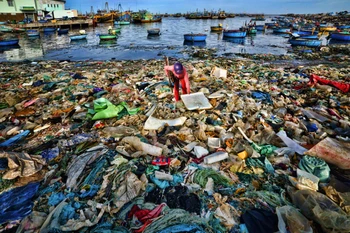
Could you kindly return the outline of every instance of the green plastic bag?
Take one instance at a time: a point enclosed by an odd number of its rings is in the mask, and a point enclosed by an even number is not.
[[[129,115],[136,115],[140,108],[130,109],[127,104],[128,103],[122,102],[116,106],[117,105],[114,105],[108,100],[104,98],[100,98],[94,101],[94,110],[96,113],[92,119],[93,120],[106,119],[116,117],[125,109],[126,109]]]

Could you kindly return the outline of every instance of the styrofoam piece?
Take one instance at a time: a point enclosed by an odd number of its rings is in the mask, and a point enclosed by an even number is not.
[[[144,128],[146,130],[157,130],[166,124],[170,126],[180,126],[184,124],[187,119],[186,117],[181,117],[174,119],[168,119],[166,120],[158,119],[154,117],[150,116],[145,123]]]
[[[203,147],[199,146],[195,146],[194,149],[194,153],[198,159],[199,158],[200,158],[208,154],[209,152],[208,150]]]
[[[194,148],[198,143],[199,142],[192,142],[190,143],[183,148],[182,148],[184,151],[189,152],[193,150]]]
[[[200,110],[211,109],[212,107],[212,106],[209,101],[206,97],[202,92],[198,92],[196,93],[181,95],[181,98],[185,106],[188,110]]]
[[[221,146],[221,142],[220,138],[208,138],[208,142],[207,143],[209,147],[214,148],[220,148]]]
[[[214,93],[213,93],[207,97],[210,99],[220,98],[225,97],[225,91],[221,90],[219,91],[218,91]]]
[[[173,181],[173,176],[170,174],[168,174],[163,172],[155,171],[155,178],[158,178],[156,179],[162,180]]]
[[[227,71],[228,70],[217,67],[214,67],[211,72],[211,74],[213,77],[220,78],[227,78]]]
[[[221,152],[217,152],[210,155],[204,158],[204,163],[209,164],[210,164],[224,160],[228,158],[229,157],[227,152],[223,152],[219,151]]]

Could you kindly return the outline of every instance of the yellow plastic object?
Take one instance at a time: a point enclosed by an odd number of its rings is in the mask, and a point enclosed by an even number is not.
[[[247,151],[243,151],[239,153],[238,152],[238,157],[242,159],[243,160],[247,159],[248,158],[248,154]]]

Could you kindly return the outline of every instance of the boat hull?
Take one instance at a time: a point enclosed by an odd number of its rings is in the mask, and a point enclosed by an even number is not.
[[[318,39],[318,35],[317,34],[315,35],[300,35],[300,38],[307,39]]]
[[[224,37],[233,38],[242,38],[246,37],[247,33],[246,31],[232,30],[224,30],[223,35]]]
[[[219,32],[223,31],[223,27],[215,26],[211,26],[211,31],[215,32]]]
[[[297,34],[302,35],[317,35],[318,33],[318,31],[306,30],[301,30],[297,32]]]
[[[315,40],[299,39],[290,39],[289,42],[292,46],[302,46],[313,47],[317,47],[321,46],[321,40]]]
[[[146,23],[161,22],[162,20],[162,18],[158,18],[160,19],[152,19],[148,20],[144,19],[141,19],[141,23]]]
[[[62,29],[57,31],[58,35],[68,34],[69,30],[70,29]]]
[[[46,32],[55,32],[56,30],[56,28],[44,28],[43,31]]]
[[[148,34],[149,35],[160,35],[160,29],[151,29],[147,30]]]
[[[265,30],[265,26],[263,25],[256,25],[255,28],[257,31],[264,31]]]
[[[0,46],[8,46],[17,45],[19,41],[19,39],[9,39],[7,40],[0,40]]]
[[[30,37],[36,37],[40,35],[40,32],[37,30],[27,30],[27,35]]]
[[[332,32],[337,30],[337,28],[335,27],[320,27],[320,31],[325,32]]]
[[[275,28],[274,30],[273,28],[273,33],[287,34],[290,33],[290,29],[288,28]]]
[[[73,35],[69,37],[71,38],[69,39],[74,40],[83,40],[87,38],[87,35]]]
[[[184,40],[186,41],[201,42],[206,40],[207,35],[205,34],[185,34],[184,36]]]
[[[105,35],[101,35],[99,36],[100,40],[105,40],[103,41],[110,40],[115,40],[117,38],[116,35],[113,35],[107,34]]]
[[[114,24],[117,25],[128,25],[131,23],[128,21],[115,21]]]
[[[330,36],[331,39],[338,40],[346,41],[350,41],[350,34],[336,33],[332,33]]]

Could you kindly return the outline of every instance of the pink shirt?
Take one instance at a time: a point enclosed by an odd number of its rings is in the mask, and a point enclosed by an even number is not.
[[[164,69],[166,74],[168,70],[169,71],[172,71],[174,75],[175,76],[179,79],[184,79],[185,83],[186,83],[186,87],[185,87],[187,91],[187,93],[190,93],[190,84],[188,75],[187,71],[184,66],[183,69],[184,73],[179,75],[175,73],[174,67],[173,65],[171,66],[165,66]]]

